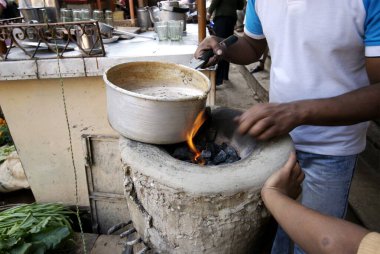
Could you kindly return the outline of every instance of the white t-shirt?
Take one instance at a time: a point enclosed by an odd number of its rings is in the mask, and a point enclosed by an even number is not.
[[[270,82],[270,102],[286,102],[306,99],[325,98],[336,96],[370,85],[365,67],[365,57],[380,57],[380,0],[248,0],[245,33],[255,39],[267,39],[272,58]],[[320,154],[341,156],[357,154],[365,148],[367,122],[353,125],[333,127],[325,126],[300,126],[290,132],[297,149],[302,151]]]

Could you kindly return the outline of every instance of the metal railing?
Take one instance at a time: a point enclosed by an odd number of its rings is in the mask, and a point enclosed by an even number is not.
[[[16,23],[20,18],[15,19],[5,20],[0,20],[0,44],[6,45],[6,50],[0,53],[0,60],[14,60],[9,58],[10,54],[17,49],[20,49],[25,55],[31,59],[67,58],[90,57],[106,56],[98,22],[93,20],[89,21],[85,21],[58,23],[39,23],[35,24],[25,23]],[[57,54],[45,54],[42,56],[36,56],[40,49],[46,49]],[[76,49],[80,54],[73,54],[65,55],[65,53]]]

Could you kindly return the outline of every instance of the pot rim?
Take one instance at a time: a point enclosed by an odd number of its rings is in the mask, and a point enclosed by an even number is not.
[[[132,62],[128,62],[120,64],[115,65],[109,68],[105,71],[103,75],[103,79],[107,86],[119,92],[133,97],[155,101],[170,102],[181,102],[186,101],[201,100],[206,99],[211,89],[211,83],[207,76],[201,72],[187,66],[180,64],[173,63],[169,62],[155,61],[136,61]],[[197,75],[200,75],[207,83],[207,90],[203,91],[201,96],[191,96],[184,98],[173,99],[165,98],[161,98],[153,96],[140,94],[141,93],[136,93],[129,90],[123,89],[109,81],[107,77],[109,71],[115,67],[119,67],[123,65],[143,64],[145,63],[156,63],[171,66],[176,66],[193,72],[197,72]]]

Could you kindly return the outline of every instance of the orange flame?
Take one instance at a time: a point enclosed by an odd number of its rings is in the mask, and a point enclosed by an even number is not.
[[[201,153],[196,147],[193,142],[193,139],[194,137],[197,133],[199,129],[205,121],[206,119],[205,112],[203,109],[197,116],[194,122],[192,129],[187,134],[187,143],[194,155],[193,161],[198,164],[204,165],[205,164],[205,160],[202,158],[201,157]]]

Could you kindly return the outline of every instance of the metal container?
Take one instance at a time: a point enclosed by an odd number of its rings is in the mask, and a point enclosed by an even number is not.
[[[78,46],[86,52],[94,52],[92,53],[99,52],[101,49],[101,45],[100,38],[98,38],[97,34],[90,30],[90,28],[84,27],[83,29],[78,26],[76,27],[75,33]]]
[[[179,1],[161,1],[156,4],[161,8],[179,7]]]
[[[51,19],[50,22],[47,16],[47,13],[45,8],[19,8],[20,11],[26,22],[36,22],[38,23],[51,22]]]
[[[178,8],[179,9],[175,9],[179,11],[169,10],[169,9],[175,7],[164,7],[161,5],[162,7],[153,6],[148,9],[150,16],[151,20],[153,23],[161,21],[178,20],[182,20],[183,22],[183,31],[186,31],[186,27],[187,15],[185,11],[189,10],[188,9]]]
[[[141,7],[137,9],[137,16],[138,24],[141,29],[141,31],[145,31],[152,27],[152,22],[150,18],[149,13],[148,7]]]
[[[33,21],[37,21],[38,23],[42,23],[46,22],[51,23],[58,22],[59,12],[59,5],[57,0],[20,0],[19,3],[19,9],[26,22]],[[47,18],[44,18],[42,12],[46,12],[46,14]]]
[[[206,100],[210,87],[210,81],[205,75],[191,68],[177,64],[160,62],[132,62],[117,65],[109,69],[104,73],[103,78],[106,84],[108,118],[110,125],[118,132],[122,135],[131,139],[146,143],[161,144],[169,144],[181,142],[186,140],[186,135],[191,129],[195,119],[199,112],[205,108]]]

